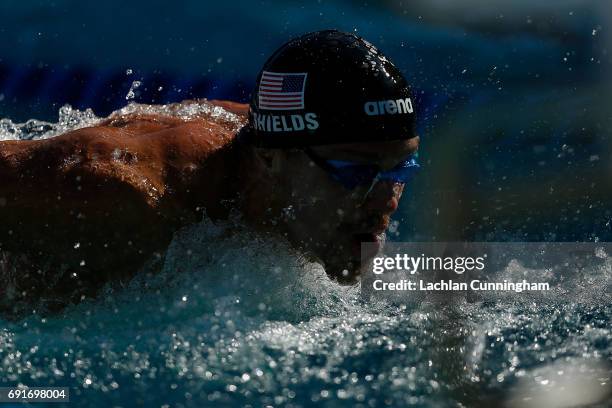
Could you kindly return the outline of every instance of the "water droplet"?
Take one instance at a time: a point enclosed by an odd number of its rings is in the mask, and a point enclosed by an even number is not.
[[[129,101],[135,99],[136,93],[135,95],[135,91],[142,85],[141,81],[133,81],[131,86],[129,90],[127,95],[126,95],[125,99]]]

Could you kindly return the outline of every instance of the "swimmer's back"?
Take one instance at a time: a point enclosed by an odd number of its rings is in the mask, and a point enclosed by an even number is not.
[[[128,270],[132,271],[157,252],[163,251],[179,227],[199,220],[204,209],[210,217],[223,217],[227,209],[220,205],[221,200],[232,196],[233,174],[226,168],[232,161],[232,149],[228,148],[236,132],[236,125],[212,118],[198,118],[190,120],[158,115],[129,115],[105,120],[96,126],[72,131],[49,139],[32,141],[0,141],[0,248],[11,253],[26,253],[41,262],[49,259],[95,277],[95,281],[105,281]],[[245,104],[222,103],[244,120]]]

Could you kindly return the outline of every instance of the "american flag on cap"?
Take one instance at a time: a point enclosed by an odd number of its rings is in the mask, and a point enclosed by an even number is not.
[[[263,71],[259,84],[258,95],[258,106],[261,109],[276,110],[293,110],[304,109],[304,92],[307,73],[280,73]]]

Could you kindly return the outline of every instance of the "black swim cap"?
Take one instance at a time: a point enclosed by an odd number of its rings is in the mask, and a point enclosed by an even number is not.
[[[260,147],[301,147],[325,144],[373,142],[411,138],[415,136],[415,114],[409,86],[400,71],[370,43],[356,35],[335,30],[326,30],[307,34],[288,42],[280,48],[267,60],[257,78],[257,85],[250,104],[249,119],[245,136],[246,141]]]

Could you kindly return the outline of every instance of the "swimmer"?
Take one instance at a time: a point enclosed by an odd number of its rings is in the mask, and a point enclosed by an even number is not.
[[[415,157],[420,138],[415,133],[414,102],[408,84],[397,68],[370,43],[355,35],[327,29],[304,35],[283,45],[267,60],[258,76],[250,105],[218,100],[212,102],[237,115],[245,125],[238,130],[225,120],[206,117],[189,119],[153,114],[114,115],[91,127],[74,130],[46,140],[0,141],[0,272],[11,275],[0,286],[0,308],[31,298],[45,298],[58,308],[94,296],[106,282],[126,283],[145,262],[160,259],[178,228],[201,221],[203,214],[213,220],[226,219],[232,211],[240,211],[244,221],[255,229],[282,234],[295,247],[321,260],[329,276],[345,284],[358,279],[361,241],[383,245],[385,231],[407,183],[418,168]]]

